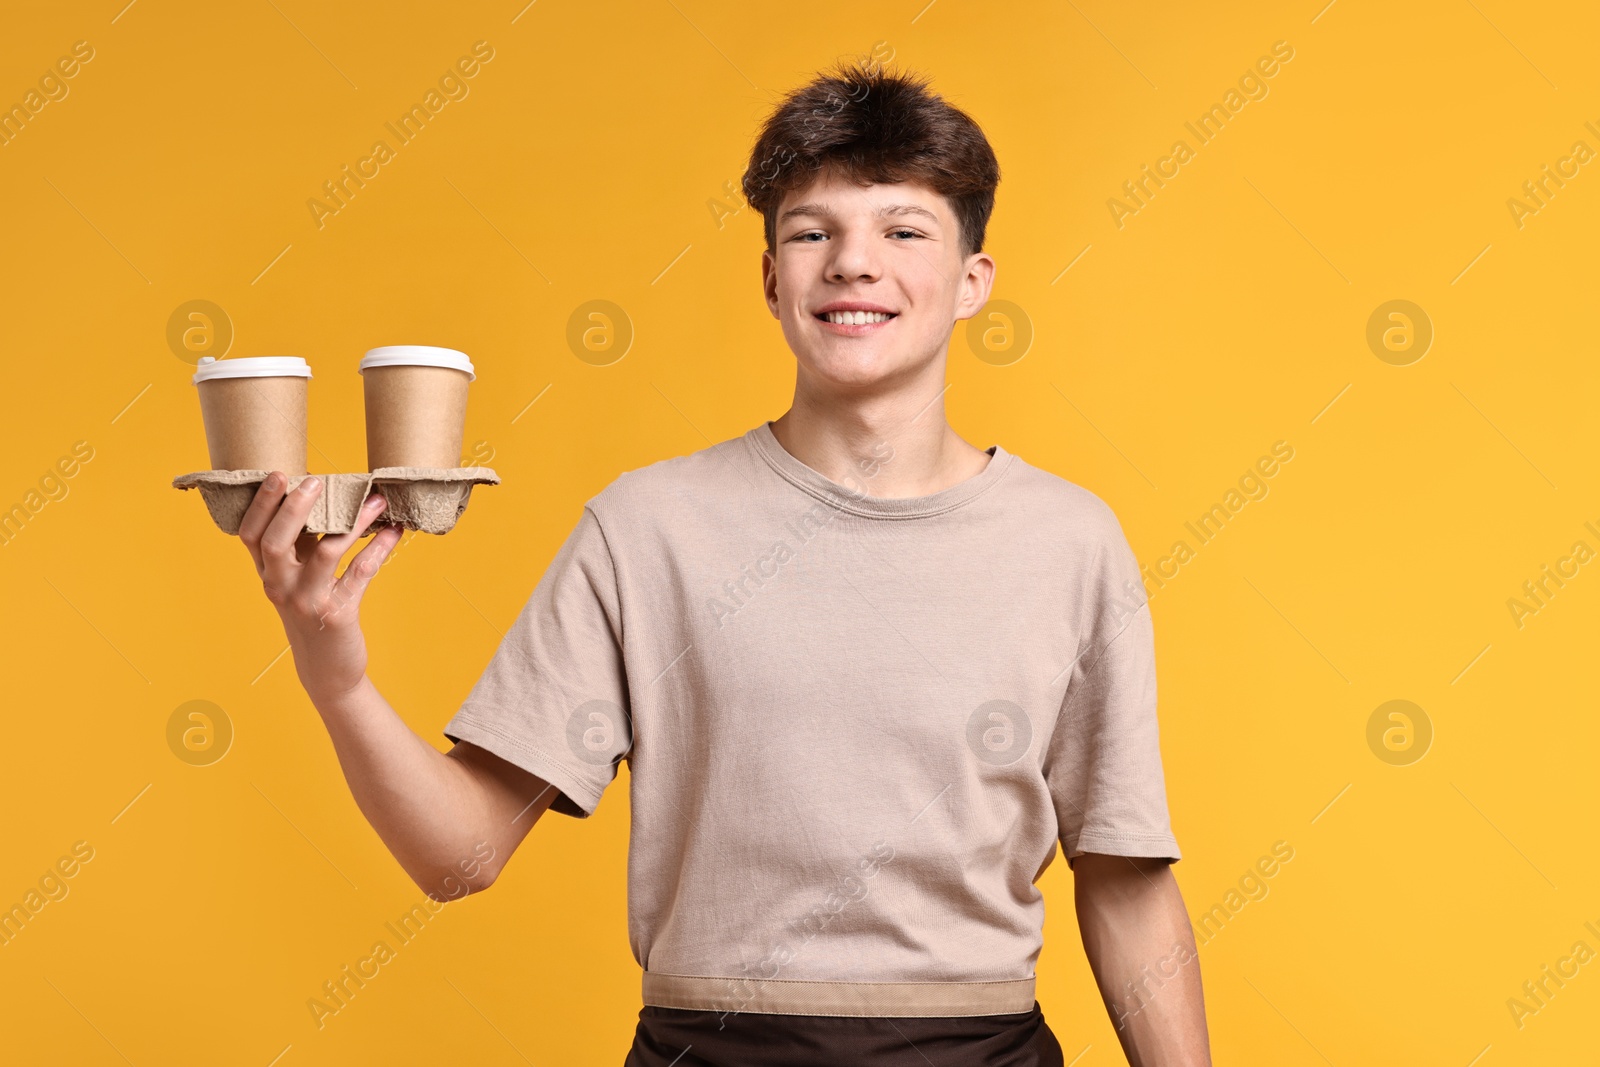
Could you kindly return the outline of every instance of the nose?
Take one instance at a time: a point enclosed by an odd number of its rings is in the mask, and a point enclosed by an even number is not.
[[[827,265],[828,279],[835,281],[848,281],[858,279],[878,279],[881,269],[869,230],[851,227],[841,231],[830,241],[831,253]]]

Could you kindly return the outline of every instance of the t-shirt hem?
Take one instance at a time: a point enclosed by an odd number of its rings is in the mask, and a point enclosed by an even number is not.
[[[592,788],[578,778],[563,764],[539,749],[470,714],[461,711],[444,729],[443,734],[454,742],[465,741],[476,745],[546,781],[568,797],[583,813],[583,817],[594,814],[602,792]]]
[[[1020,1014],[1031,1010],[1036,1003],[1036,980],[1032,975],[1022,979],[965,981],[953,980],[912,982],[876,981],[783,980],[754,977],[717,977],[645,971],[642,978],[642,1000],[647,1006],[738,1014],[880,1017],[943,1017]]]
[[[1074,845],[1063,850],[1071,870],[1074,859],[1088,852],[1142,858],[1161,858],[1173,862],[1181,861],[1182,856],[1174,836],[1170,834],[1137,834],[1094,832],[1081,833]]]

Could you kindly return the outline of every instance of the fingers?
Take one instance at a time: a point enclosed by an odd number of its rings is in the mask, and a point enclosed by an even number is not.
[[[264,570],[260,546],[260,539],[283,497],[287,478],[280,472],[275,471],[270,473],[258,489],[240,524],[239,535],[251,555],[259,575]]]
[[[268,523],[260,538],[260,549],[264,565],[269,572],[276,568],[291,569],[299,563],[294,554],[294,547],[303,530],[315,499],[321,490],[321,479],[306,476],[296,489],[286,494],[276,513]]]
[[[308,529],[302,531],[298,536],[295,542],[295,554],[297,561],[304,565],[312,556],[319,542],[319,535]]]
[[[331,615],[356,608],[372,578],[399,540],[402,533],[402,526],[384,526],[372,539],[351,561],[335,586],[329,599]]]
[[[368,527],[383,512],[386,502],[379,494],[370,494],[360,510],[350,530],[343,534],[323,536],[316,544],[314,552],[301,558],[308,568],[307,579],[319,587],[332,583],[337,563],[347,549],[365,535]]]

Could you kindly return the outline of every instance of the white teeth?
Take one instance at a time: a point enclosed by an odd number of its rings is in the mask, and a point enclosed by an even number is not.
[[[884,321],[893,316],[886,313],[868,312],[856,312],[841,311],[825,313],[825,318],[829,321],[836,324],[863,324]]]

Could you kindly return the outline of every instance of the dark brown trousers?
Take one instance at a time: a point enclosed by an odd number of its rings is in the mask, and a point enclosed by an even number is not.
[[[859,1017],[733,1013],[643,1006],[626,1067],[907,1067],[1063,1067],[1063,1052],[1036,1002],[1031,1011],[1015,1014],[962,1017]]]

